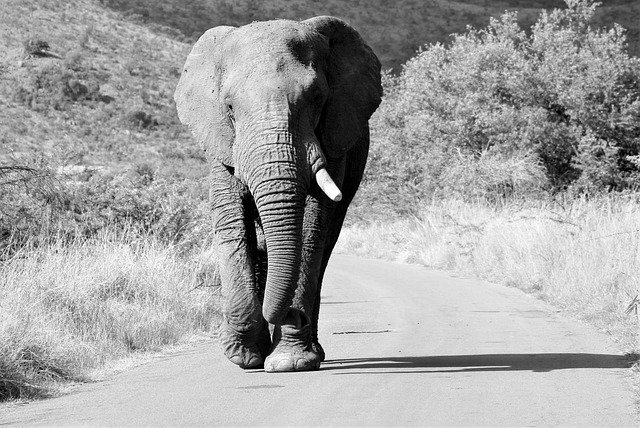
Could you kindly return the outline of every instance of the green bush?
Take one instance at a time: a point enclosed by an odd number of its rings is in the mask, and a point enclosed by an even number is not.
[[[636,188],[639,170],[636,159],[640,142],[640,61],[627,55],[623,28],[616,25],[610,30],[590,28],[589,24],[598,4],[588,0],[566,0],[567,8],[542,12],[529,35],[518,26],[516,12],[507,12],[483,29],[470,29],[464,34],[455,35],[451,46],[429,45],[406,63],[400,76],[384,76],[386,96],[372,123],[372,154],[366,184],[382,187],[385,193],[418,200],[439,193],[455,193],[465,197],[508,195],[524,195],[543,190],[555,191],[570,188],[582,191]]]

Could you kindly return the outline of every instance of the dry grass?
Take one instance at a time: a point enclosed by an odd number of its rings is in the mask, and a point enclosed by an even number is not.
[[[624,311],[640,289],[640,207],[633,198],[613,197],[594,200],[577,199],[562,203],[513,203],[502,206],[456,201],[435,202],[425,207],[420,217],[386,224],[354,225],[343,231],[336,251],[419,264],[434,268],[444,269],[523,289],[600,327],[613,333],[628,351],[637,350],[637,322],[635,318]]]
[[[213,261],[201,254],[186,260],[179,256],[175,248],[161,244],[149,238],[116,240],[114,236],[104,235],[96,240],[66,244],[56,243],[44,248],[26,250],[0,264],[0,399],[42,396],[55,391],[55,386],[70,381],[90,379],[107,364],[140,351],[153,351],[188,340],[194,333],[211,331],[219,321],[218,298],[215,289],[201,286],[210,282]]]
[[[188,257],[180,255],[178,249],[148,237],[103,235],[95,239],[70,243],[57,242],[45,247],[26,249],[0,264],[0,399],[46,395],[65,382],[102,377],[104,368],[139,351],[153,351],[186,341],[196,333],[212,331],[220,318],[217,290],[203,285],[213,283],[214,265],[210,253],[196,250]],[[501,206],[452,200],[435,202],[425,206],[420,217],[392,222],[351,225],[343,231],[336,251],[413,263],[453,271],[524,289],[615,334],[629,351],[637,350],[635,317],[625,314],[626,307],[640,289],[640,207],[634,199],[619,197],[593,200],[577,199],[562,203],[513,203]]]

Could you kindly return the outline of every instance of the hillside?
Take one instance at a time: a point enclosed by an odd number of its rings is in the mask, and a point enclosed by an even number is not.
[[[108,164],[122,170],[134,165],[145,164],[153,168],[162,160],[164,173],[202,175],[204,162],[200,153],[176,117],[172,99],[182,63],[191,46],[123,19],[120,14],[109,10],[92,0],[57,0],[25,1],[7,0],[0,4],[0,12],[4,18],[0,23],[0,54],[4,59],[0,68],[2,79],[0,86],[0,135],[1,141],[0,162],[7,163],[10,158],[26,158],[43,151],[65,164],[103,168]],[[25,46],[26,41],[47,43],[52,56],[28,55]]]
[[[309,0],[284,1],[280,0],[268,0],[259,2],[252,0],[172,0],[159,3],[151,0],[102,0],[108,7],[124,11],[140,22],[159,24],[173,29],[172,34],[179,32],[188,40],[193,40],[207,29],[217,25],[242,25],[252,21],[278,18],[303,19],[317,15],[335,15],[347,20],[359,30],[381,58],[384,68],[393,68],[398,71],[401,64],[411,57],[420,46],[429,43],[449,41],[449,34],[465,32],[467,24],[478,28],[486,26],[491,16],[498,16],[506,10],[519,10],[521,25],[528,27],[535,21],[541,9],[546,8],[564,7],[565,3],[561,0],[424,0],[402,0],[391,2],[383,0],[329,0],[325,1]],[[596,26],[610,26],[617,22],[629,30],[628,36],[631,54],[640,55],[640,2],[632,0],[606,0],[601,7],[596,18]]]
[[[197,0],[154,2],[147,0],[53,0],[31,1],[4,0],[0,5],[0,53],[4,59],[0,67],[0,135],[2,147],[0,161],[46,149],[62,159],[63,163],[102,166],[108,163],[125,169],[137,164],[149,165],[153,168],[162,161],[165,166],[160,173],[199,176],[206,172],[201,154],[175,116],[172,95],[192,39],[211,26],[226,23],[237,25],[257,19],[280,17],[297,19],[319,14],[332,14],[344,17],[358,27],[375,48],[386,67],[397,67],[414,53],[421,44],[447,39],[447,34],[464,30],[465,25],[484,26],[489,18],[508,7],[519,8],[521,20],[534,20],[540,8],[562,5],[558,0],[451,1],[447,0],[401,0],[390,7],[383,1],[266,1]],[[598,25],[618,21],[630,28],[629,40],[637,53],[638,29],[640,2],[616,0],[600,8]],[[26,56],[24,45],[27,40],[48,42],[52,51],[62,58]],[[123,20],[122,14],[112,9],[124,10],[129,19]]]
[[[208,172],[203,154],[178,120],[172,96],[190,45],[123,19],[121,14],[107,9],[94,0],[8,0],[0,3],[0,54],[3,59],[0,65],[0,176],[0,237],[15,235],[17,227],[25,240],[33,235],[34,224],[47,229],[47,221],[56,222],[53,226],[74,234],[92,234],[110,224],[125,224],[133,222],[145,230],[164,230],[169,237],[180,235],[196,213],[194,205],[206,199],[207,191],[203,181]],[[32,50],[39,45],[49,46],[46,56]],[[12,169],[13,165],[31,169],[35,174]]]

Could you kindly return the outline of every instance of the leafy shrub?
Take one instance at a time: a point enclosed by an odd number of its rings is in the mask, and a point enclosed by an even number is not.
[[[154,116],[144,111],[140,110],[135,110],[131,112],[127,116],[130,126],[131,124],[134,128],[143,129],[152,129],[157,128],[159,124],[158,119]]]
[[[34,225],[38,225],[37,229],[42,230],[46,228],[44,219],[51,210],[51,207],[59,205],[59,184],[50,168],[39,159],[31,165],[0,166],[0,249],[14,249],[20,246],[35,229]]]
[[[406,63],[399,77],[385,76],[386,97],[373,119],[372,134],[372,155],[367,182],[384,187],[386,193],[419,200],[436,192],[455,192],[468,197],[496,195],[509,188],[508,194],[526,194],[540,190],[557,190],[572,187],[580,191],[592,189],[617,190],[636,186],[640,170],[632,160],[638,153],[640,138],[640,61],[626,54],[624,30],[617,25],[609,30],[591,28],[589,24],[598,4],[587,0],[567,0],[567,9],[543,11],[529,35],[518,26],[516,12],[507,12],[483,29],[470,29],[464,34],[455,35],[451,46],[429,45]]]
[[[56,110],[66,110],[70,103],[88,101],[111,102],[114,98],[100,94],[100,81],[106,78],[96,71],[84,70],[81,64],[81,59],[78,52],[74,51],[70,53],[64,63],[57,63],[35,68],[32,76],[26,85],[17,86],[14,91],[14,99],[34,110],[43,112],[52,108]]]
[[[48,42],[41,40],[26,40],[24,43],[24,48],[25,54],[30,55],[39,55],[41,52],[49,50],[50,46]]]
[[[188,248],[205,244],[210,241],[208,228],[202,226],[208,224],[207,192],[204,180],[190,179],[171,181],[157,175],[154,166],[144,163],[134,165],[130,171],[102,171],[85,167],[52,167],[50,160],[42,159],[27,166],[0,167],[0,246],[0,250],[12,252],[21,247],[24,243],[51,239],[75,239],[95,236],[104,230],[116,230],[155,235],[157,239],[169,242],[183,243]]]

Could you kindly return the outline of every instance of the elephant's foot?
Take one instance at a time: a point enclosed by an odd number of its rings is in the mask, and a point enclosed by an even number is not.
[[[226,322],[224,322],[220,330],[220,342],[226,357],[233,363],[244,369],[262,368],[266,356],[271,346],[268,327],[265,321],[249,329],[243,328],[235,328]]]
[[[274,326],[272,353],[264,360],[264,368],[266,372],[281,372],[304,371],[318,370],[322,361],[321,357],[312,344],[309,325],[304,315],[296,310],[297,319],[295,323],[287,323],[280,326]]]

